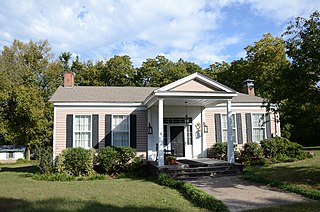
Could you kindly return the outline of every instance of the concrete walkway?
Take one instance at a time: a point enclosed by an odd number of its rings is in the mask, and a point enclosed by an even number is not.
[[[220,200],[228,207],[230,211],[240,211],[268,207],[272,206],[290,204],[307,201],[312,201],[308,199],[296,194],[281,191],[277,189],[273,189],[266,186],[261,185],[248,182],[243,180],[238,176],[222,176],[220,177],[207,177],[189,180],[187,182],[191,183],[201,189],[212,195],[216,198]]]

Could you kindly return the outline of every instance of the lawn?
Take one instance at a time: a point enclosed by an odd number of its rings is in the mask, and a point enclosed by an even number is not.
[[[315,157],[308,159],[300,161],[289,163],[280,163],[267,166],[255,166],[246,168],[249,172],[253,172],[254,174],[269,180],[274,180],[288,183],[296,185],[304,189],[311,189],[320,190],[320,150],[315,151]]]
[[[125,179],[100,180],[90,181],[55,182],[39,181],[33,180],[30,176],[37,171],[36,166],[28,164],[22,165],[0,165],[1,170],[0,173],[0,211],[57,211],[152,211],[198,211],[202,210],[194,206],[182,196],[178,191],[165,187],[159,185],[149,181]]]
[[[315,193],[320,194],[320,151],[316,149],[315,153],[315,157],[301,161],[298,161],[290,163],[282,163],[265,166],[258,166],[246,167],[246,171],[247,171],[260,179],[266,179],[271,182],[275,181],[289,184],[297,187],[306,191]],[[320,205],[320,200],[314,201],[289,205],[268,208],[256,210],[250,210],[253,211],[266,211],[264,212],[271,211],[291,211],[319,211]]]

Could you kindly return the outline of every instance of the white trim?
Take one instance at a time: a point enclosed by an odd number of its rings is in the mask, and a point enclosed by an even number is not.
[[[57,113],[57,109],[54,105],[54,116],[53,131],[53,159],[55,159],[56,155],[56,121],[57,117],[56,119]]]
[[[119,111],[120,110],[133,110],[131,111],[138,110],[147,110],[147,108],[143,107],[135,107],[137,108],[129,107],[77,107],[61,106],[56,106],[56,108],[60,110],[60,109],[67,110],[73,110],[77,109],[86,110],[115,110]]]
[[[241,107],[241,108],[245,107],[249,108],[254,107],[262,107],[265,105],[261,102],[262,103],[236,103],[232,102],[232,108]],[[213,107],[218,108],[218,107],[225,108],[227,106],[226,103],[220,103],[215,106]]]
[[[130,114],[111,114],[111,130],[112,134],[111,139],[111,146],[115,146],[113,144],[114,135],[113,134],[115,130],[114,129],[113,122],[114,124],[114,116],[126,116],[128,120],[128,146],[126,147],[130,147],[131,140],[130,139]]]
[[[230,98],[237,96],[237,95],[235,92],[231,93],[212,93],[204,93],[186,92],[156,92],[155,91],[154,96],[159,96],[164,97],[168,96],[169,97],[173,96],[182,97],[216,97],[232,97]]]
[[[55,105],[53,106],[110,106],[127,107],[135,107],[144,106],[143,103],[135,103],[131,102],[127,103],[112,103],[94,102],[57,102],[53,104]]]
[[[90,131],[90,141],[88,149],[89,147],[89,149],[92,148],[92,139],[93,123],[92,114],[73,114],[73,126],[72,130],[73,136],[73,144],[72,144],[73,146],[71,147],[75,147],[75,120],[76,116],[90,116],[90,126],[91,124]]]

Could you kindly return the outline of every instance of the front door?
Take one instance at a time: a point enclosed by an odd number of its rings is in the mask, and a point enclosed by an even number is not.
[[[170,126],[170,133],[171,149],[174,150],[174,154],[178,157],[185,157],[185,150],[184,133],[184,126]]]

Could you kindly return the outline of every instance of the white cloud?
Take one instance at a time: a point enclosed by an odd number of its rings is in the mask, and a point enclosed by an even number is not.
[[[81,56],[82,60],[97,60],[111,57],[116,54],[128,54],[132,59],[136,67],[147,58],[162,54],[173,60],[181,58],[203,65],[207,65],[216,61],[226,60],[231,57],[225,50],[229,46],[241,42],[240,36],[231,34],[228,38],[222,36],[223,26],[218,26],[219,20],[224,18],[223,8],[241,4],[248,5],[248,1],[236,0],[222,0],[218,1],[202,0],[117,0],[62,1],[10,0],[2,0],[0,10],[0,48],[5,45],[11,45],[13,39],[18,39],[23,41],[48,39],[53,51],[57,56],[65,50]],[[309,12],[310,8],[319,7],[318,1],[308,1],[309,6],[305,6],[295,0],[289,1],[260,1],[250,0],[252,10],[270,17],[275,17],[279,19],[286,19],[290,17]]]

